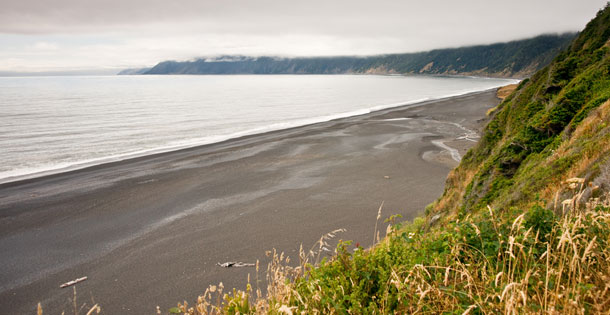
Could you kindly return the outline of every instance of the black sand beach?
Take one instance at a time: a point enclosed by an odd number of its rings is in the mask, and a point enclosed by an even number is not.
[[[485,112],[499,102],[493,90],[377,112],[366,115],[237,139],[221,143],[98,166],[42,178],[0,185],[0,314],[34,314],[37,302],[41,302],[47,315],[71,309],[72,288],[60,289],[59,284],[84,276],[89,279],[77,285],[78,303],[100,303],[104,314],[152,314],[158,304],[165,311],[183,299],[192,302],[208,285],[223,282],[225,287],[244,286],[249,272],[254,280],[254,268],[221,268],[217,262],[236,261],[266,265],[265,251],[275,248],[295,257],[301,243],[308,248],[323,234],[338,228],[348,229],[337,238],[357,242],[366,247],[372,244],[377,209],[383,200],[382,219],[396,213],[409,220],[420,214],[426,205],[441,195],[448,170],[456,165],[456,153],[462,155],[478,140],[472,132],[481,128]]]

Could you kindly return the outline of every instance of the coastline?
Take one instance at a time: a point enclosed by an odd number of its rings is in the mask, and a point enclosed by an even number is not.
[[[278,124],[272,126],[260,127],[230,134],[209,136],[215,140],[209,140],[182,145],[177,145],[126,153],[113,156],[101,157],[89,160],[68,163],[64,165],[49,167],[42,167],[36,170],[18,174],[11,176],[0,178],[0,190],[4,184],[17,183],[49,176],[81,170],[99,166],[151,156],[196,148],[248,137],[262,135],[279,131],[309,126],[311,125],[365,115],[373,114],[380,111],[406,108],[412,106],[420,106],[426,103],[449,98],[494,90],[496,90],[501,87],[494,87],[489,89],[479,90],[474,90],[428,98],[409,101],[400,103],[376,105],[371,107],[353,111],[303,119],[294,122]],[[465,76],[456,76],[455,77],[467,77],[483,79],[485,77]],[[436,75],[438,77],[453,77],[449,75]],[[435,77],[435,75],[422,75],[427,76]]]
[[[90,278],[77,288],[87,301],[91,295],[108,313],[133,313],[152,312],[157,304],[166,309],[182,298],[191,299],[208,285],[223,282],[226,287],[243,286],[249,272],[254,280],[254,268],[220,268],[214,264],[228,261],[265,262],[264,251],[274,248],[293,256],[301,243],[306,247],[314,243],[321,235],[337,228],[348,228],[340,238],[370,246],[377,209],[384,200],[383,218],[398,213],[405,219],[413,218],[442,192],[446,175],[456,163],[448,151],[440,149],[431,141],[442,141],[462,155],[475,143],[459,137],[466,136],[463,129],[476,130],[482,127],[485,111],[499,103],[492,90],[385,109],[367,114],[243,137],[212,144],[140,157],[32,179],[0,185],[0,250],[8,254],[1,259],[0,309],[18,313],[33,312],[36,302],[41,301],[45,310],[52,313],[68,308],[65,302],[73,293],[57,289],[60,283],[85,275]]]

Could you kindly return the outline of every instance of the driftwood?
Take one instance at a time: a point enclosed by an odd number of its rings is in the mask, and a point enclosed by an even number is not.
[[[226,262],[224,263],[217,263],[218,266],[226,268],[237,267],[252,267],[256,265],[253,263],[234,262]]]
[[[83,281],[87,280],[87,276],[83,276],[85,277],[78,278],[74,280],[67,282],[61,285],[60,284],[60,288],[65,288],[76,284]]]

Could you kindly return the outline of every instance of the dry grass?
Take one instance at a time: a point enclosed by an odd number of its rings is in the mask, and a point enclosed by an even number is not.
[[[610,194],[606,193],[603,197],[590,200],[587,207],[569,212],[552,222],[547,232],[529,225],[528,212],[516,213],[509,222],[489,206],[485,216],[472,217],[426,233],[412,232],[406,234],[405,229],[393,228],[386,239],[375,247],[357,255],[347,253],[341,243],[335,251],[336,256],[328,263],[320,260],[328,250],[330,240],[344,230],[337,230],[324,235],[308,250],[301,248],[297,267],[290,266],[290,258],[274,250],[267,253],[271,260],[266,271],[267,287],[264,293],[248,284],[244,291],[233,289],[225,292],[223,285],[210,286],[192,307],[185,301],[169,312],[185,314],[293,314],[360,313],[364,312],[413,314],[418,313],[489,314],[610,314],[610,225]],[[361,301],[354,293],[355,288],[362,287],[363,278],[353,276],[370,272],[380,255],[412,255],[419,257],[388,265],[388,277],[376,279],[372,286],[386,287],[368,302]],[[332,292],[323,284],[327,280],[324,269],[338,269],[348,284],[333,288]],[[439,239],[448,239],[448,248],[442,256],[432,254],[428,246]],[[499,243],[498,248],[490,256],[472,244],[472,240],[482,243]],[[100,313],[100,307],[96,305],[85,314]],[[82,312],[74,300],[74,314]],[[327,301],[342,301],[338,306]],[[257,262],[256,269],[258,276],[259,266]],[[39,305],[38,314],[43,314]]]
[[[72,314],[75,315],[83,314],[87,315],[100,314],[101,312],[101,307],[92,299],[94,306],[88,307],[86,303],[82,304],[79,308],[79,304],[77,301],[77,293],[76,286],[73,286],[73,296],[70,300],[72,305]],[[43,315],[43,311],[42,304],[38,303],[36,311],[37,315]],[[65,311],[61,313],[63,315],[67,313]]]
[[[561,188],[562,182],[569,178],[580,176],[590,170],[594,164],[600,162],[610,151],[610,134],[599,131],[606,128],[610,125],[610,101],[607,101],[598,108],[593,111],[574,131],[568,141],[564,141],[544,163],[549,165],[561,157],[569,156],[579,152],[581,156],[576,163],[559,178],[541,191],[541,197],[551,201],[554,196]],[[583,141],[584,138],[591,144],[583,149],[577,141]]]
[[[443,195],[434,206],[434,212],[446,211],[450,212],[456,208],[463,198],[466,190],[466,186],[471,182],[476,174],[477,170],[474,168],[459,167],[450,171],[445,184],[445,191]]]
[[[497,97],[503,100],[507,97],[514,91],[515,91],[519,85],[518,83],[516,84],[510,84],[502,87],[498,89],[497,93]]]
[[[322,258],[329,250],[329,241],[337,236],[337,234],[346,231],[343,229],[337,229],[322,236],[308,251],[301,246],[299,253],[299,265],[295,267],[290,266],[290,258],[283,253],[278,253],[275,249],[266,253],[270,260],[266,272],[267,287],[265,295],[258,287],[254,293],[249,278],[245,291],[233,289],[230,293],[223,292],[223,284],[209,286],[203,295],[199,296],[195,305],[190,308],[186,301],[178,304],[174,312],[185,314],[266,314],[270,313],[291,314],[294,307],[289,307],[286,302],[295,298],[302,301],[298,294],[291,285],[294,281],[306,277],[307,272],[319,264]],[[259,261],[256,265],[257,278],[259,271]],[[159,308],[157,314],[162,314]]]
[[[497,261],[492,263],[484,255],[478,254],[465,244],[457,243],[450,250],[455,259],[444,265],[416,265],[407,272],[400,274],[394,272],[391,281],[401,295],[411,301],[417,298],[418,303],[410,304],[402,311],[418,313],[433,309],[435,313],[454,312],[461,299],[455,297],[461,295],[472,302],[464,311],[464,315],[475,310],[481,313],[490,314],[608,314],[610,309],[610,250],[597,241],[597,236],[586,233],[591,229],[602,229],[607,235],[610,222],[610,213],[589,207],[585,211],[573,212],[563,217],[551,231],[547,241],[541,240],[541,236],[531,228],[526,228],[523,223],[524,214],[520,215],[512,222],[509,235],[502,238],[500,226],[493,221],[497,239],[508,239],[497,253]],[[465,252],[479,256],[465,263],[463,257]],[[477,234],[481,233],[476,223],[470,221]],[[534,255],[541,248],[546,250],[540,255]],[[494,219],[493,209],[489,208],[492,220]],[[475,259],[480,259],[482,264],[474,264]]]
[[[516,90],[519,85],[520,84],[510,84],[499,88],[496,93],[496,96],[503,101],[513,92]],[[486,112],[486,116],[489,116],[493,114],[498,108],[498,106],[491,108]]]
[[[415,263],[410,266],[394,265],[384,283],[388,288],[374,300],[375,312],[421,313],[506,314],[610,314],[610,263],[609,230],[610,224],[609,199],[608,194],[583,209],[570,212],[556,220],[546,235],[527,224],[527,213],[522,213],[510,221],[504,221],[489,207],[487,216],[491,229],[485,232],[485,221],[470,218],[452,227],[457,231],[459,226],[469,226],[482,243],[497,239],[500,245],[493,256],[485,255],[466,241],[456,238],[444,259],[433,260],[422,258],[423,263]],[[310,274],[320,257],[321,249],[328,245],[326,241],[340,231],[334,231],[324,236],[309,252],[301,250],[299,267],[288,267],[289,259],[279,252],[270,252],[271,261],[267,270],[268,287],[266,296],[257,291],[254,295],[250,286],[244,291],[236,291],[226,294],[216,287],[211,287],[198,300],[195,306],[189,307],[185,302],[177,307],[183,314],[236,314],[240,313],[273,314],[309,314],[354,312],[360,305],[358,300],[350,300],[344,310],[323,301],[331,294],[338,301],[345,301],[362,280],[346,276],[352,284],[332,292],[324,288],[320,274]],[[389,247],[401,230],[393,230],[390,236],[376,247],[362,254],[364,258],[390,251]],[[346,271],[354,257],[339,250],[339,255],[332,262],[316,268],[327,268],[345,265]],[[431,238],[439,236],[438,232],[421,236]],[[307,285],[307,291],[295,284]],[[410,239],[416,233],[408,233]]]

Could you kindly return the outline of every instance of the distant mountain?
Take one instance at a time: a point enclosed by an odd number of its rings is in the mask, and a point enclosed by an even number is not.
[[[118,75],[138,75],[143,74],[151,69],[150,67],[145,67],[147,68],[133,68],[125,69],[116,74]]]
[[[477,75],[484,76],[521,78],[529,76],[545,66],[577,36],[576,32],[557,35],[543,35],[528,39],[485,45],[433,50],[425,52],[358,57],[349,56],[327,57],[303,57],[295,58],[228,56],[198,59],[193,61],[163,61],[142,74],[343,74],[352,73],[375,74],[427,74],[450,75]]]

